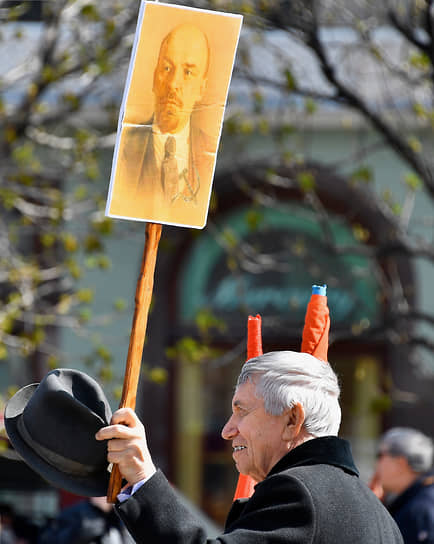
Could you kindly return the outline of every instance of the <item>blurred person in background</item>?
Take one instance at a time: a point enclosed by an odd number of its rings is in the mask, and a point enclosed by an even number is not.
[[[404,427],[395,427],[386,432],[380,439],[375,470],[370,486],[373,491],[386,505],[401,531],[405,544],[427,543],[434,544],[434,474],[432,470],[434,448],[432,439],[416,429]]]
[[[0,505],[0,544],[36,544],[39,530],[39,526],[28,517],[22,514],[18,514],[10,504],[2,503]]]
[[[0,544],[15,544],[16,540],[15,532],[13,528],[14,514],[13,510],[11,506],[7,504],[1,503],[0,506]]]
[[[107,502],[106,497],[92,497],[64,509],[57,518],[48,523],[39,537],[38,544],[131,544],[134,542],[113,509],[113,505]]]

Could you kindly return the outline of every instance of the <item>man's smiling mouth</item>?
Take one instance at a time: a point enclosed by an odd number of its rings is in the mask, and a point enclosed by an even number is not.
[[[233,449],[234,452],[240,451],[246,449],[246,446],[234,446]]]

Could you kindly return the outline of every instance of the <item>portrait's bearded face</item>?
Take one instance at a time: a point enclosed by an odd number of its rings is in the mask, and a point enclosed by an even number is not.
[[[209,54],[207,41],[202,32],[195,26],[188,24],[178,27],[169,34],[162,44],[156,69],[154,73],[153,90],[155,97],[155,121],[163,133],[176,133],[183,129],[188,121],[195,105],[202,98],[205,88]]]

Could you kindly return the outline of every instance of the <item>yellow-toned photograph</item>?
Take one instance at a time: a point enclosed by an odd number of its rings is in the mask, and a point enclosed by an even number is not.
[[[206,222],[218,147],[227,97],[242,20],[242,16],[152,2],[142,2],[133,50],[119,118],[117,139],[114,154],[106,212],[106,216],[199,228],[203,228]]]

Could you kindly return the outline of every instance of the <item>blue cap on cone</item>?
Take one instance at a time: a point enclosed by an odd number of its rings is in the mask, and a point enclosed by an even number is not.
[[[327,285],[325,284],[321,286],[319,285],[313,285],[312,288],[312,294],[316,294],[326,296]]]

